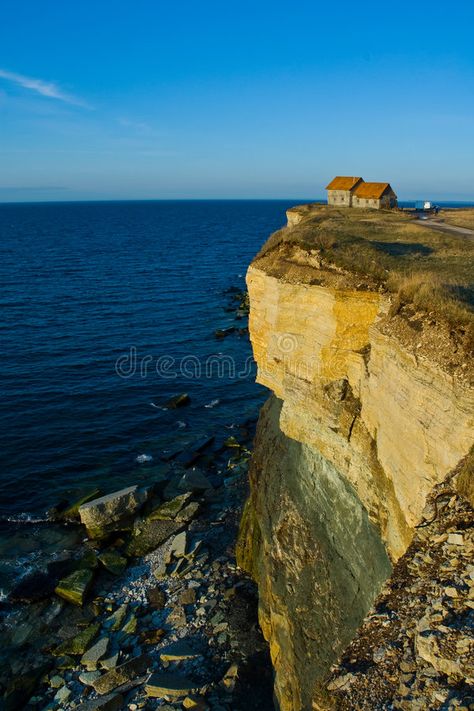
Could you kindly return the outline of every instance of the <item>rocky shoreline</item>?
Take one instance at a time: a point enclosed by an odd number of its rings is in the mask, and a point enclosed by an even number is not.
[[[12,600],[24,603],[15,620],[3,625],[2,636],[10,652],[2,676],[5,709],[56,709],[183,708],[210,709],[245,708],[272,708],[272,683],[269,657],[257,623],[257,599],[255,585],[235,566],[234,545],[246,484],[247,464],[253,423],[247,423],[219,446],[212,441],[199,452],[198,460],[207,460],[207,465],[183,467],[177,460],[170,464],[170,475],[146,488],[131,487],[73,508],[83,521],[90,521],[94,511],[96,528],[88,527],[89,539],[84,543],[80,557],[62,561],[63,570],[76,569],[57,581],[51,597],[51,573],[32,573],[12,593]],[[130,521],[130,512],[135,506],[135,516]],[[253,702],[246,698],[251,689]]]
[[[248,421],[181,447],[161,452],[161,465],[152,468],[153,475],[144,487],[133,486],[104,495],[97,489],[72,502],[63,502],[50,512],[50,525],[66,528],[78,537],[75,550],[58,556],[44,568],[25,575],[3,604],[0,682],[2,693],[0,708],[9,711],[20,709],[80,709],[84,710],[145,709],[272,709],[272,673],[268,649],[258,626],[256,585],[236,566],[234,550],[243,501],[247,493],[247,469],[255,422]],[[237,320],[245,317],[247,309],[246,294],[231,288],[228,295]],[[184,392],[164,405],[171,409],[187,406],[189,399]]]

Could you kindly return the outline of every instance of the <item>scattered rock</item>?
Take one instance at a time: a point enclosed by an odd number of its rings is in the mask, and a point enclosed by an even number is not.
[[[101,659],[99,663],[100,667],[108,671],[116,668],[118,664],[119,656],[119,652],[116,653],[106,658]]]
[[[199,696],[193,696],[187,696],[183,701],[183,708],[192,711],[206,711],[210,708],[203,697]]]
[[[100,623],[95,623],[85,628],[75,636],[61,643],[55,648],[54,653],[56,656],[69,655],[83,655],[90,646],[99,631],[100,627]]]
[[[240,446],[239,442],[237,440],[234,436],[230,436],[225,440],[224,445],[225,447],[232,448],[239,448]]]
[[[117,550],[113,549],[109,549],[104,551],[98,556],[98,560],[99,560],[106,570],[114,575],[121,575],[124,571],[127,565],[127,559],[121,555]]]
[[[57,692],[54,697],[54,700],[60,704],[63,704],[67,702],[71,695],[72,691],[65,686],[62,686]]]
[[[90,671],[82,672],[79,676],[79,681],[87,686],[93,686],[93,683],[101,676],[101,672],[96,670],[97,671]]]
[[[128,608],[127,602],[118,607],[116,611],[113,613],[105,620],[104,627],[109,628],[114,631],[119,629],[122,625],[126,615]]]
[[[177,515],[190,500],[192,497],[192,493],[186,493],[178,496],[171,500],[161,504],[147,516],[148,520],[164,520],[175,519]]]
[[[141,655],[141,656],[133,658],[118,666],[114,669],[106,673],[94,682],[93,686],[96,692],[102,695],[106,694],[120,686],[135,679],[140,675],[145,673],[151,662],[149,655]]]
[[[236,329],[233,325],[229,327],[221,329],[217,329],[214,333],[216,338],[222,339],[234,333]]]
[[[132,537],[126,548],[126,553],[131,556],[142,556],[155,549],[173,535],[179,532],[183,527],[182,523],[173,520],[151,519],[147,519],[137,520],[134,525],[132,533]]]
[[[176,605],[171,611],[167,619],[167,623],[173,627],[178,629],[186,625],[186,615],[184,610],[182,606]]]
[[[88,701],[76,707],[76,711],[120,711],[123,707],[124,700],[122,694],[110,694],[101,698]]]
[[[164,629],[158,628],[160,629],[143,631],[140,635],[140,639],[144,644],[149,645],[155,645],[159,643],[166,633]]]
[[[99,639],[93,646],[86,650],[81,659],[81,663],[90,671],[94,671],[97,667],[98,661],[104,657],[107,653],[109,645],[109,638],[105,636]]]
[[[448,544],[452,545],[456,545],[460,546],[464,545],[464,538],[462,534],[458,533],[450,533],[448,536]]]
[[[162,661],[179,661],[198,658],[196,657],[201,656],[184,640],[180,640],[165,647],[160,650],[160,657]]]
[[[165,403],[164,407],[167,409],[174,409],[188,405],[191,401],[190,396],[186,393],[182,393],[171,398]]]
[[[93,582],[93,573],[87,569],[85,569],[76,571],[60,581],[55,589],[56,594],[75,605],[82,606],[85,598]]]
[[[136,632],[137,626],[137,619],[134,613],[132,612],[129,617],[127,621],[122,628],[122,632],[126,634],[133,634]]]
[[[183,474],[178,484],[178,490],[185,491],[196,493],[200,493],[213,488],[209,480],[200,469],[195,468]]]
[[[186,524],[196,517],[199,511],[200,507],[199,502],[191,502],[177,513],[175,517],[175,521]]]
[[[175,673],[167,672],[155,672],[149,678],[145,686],[145,691],[149,697],[160,698],[167,696],[177,698],[181,698],[186,696],[196,688],[196,684],[187,678]]]
[[[185,556],[187,543],[187,535],[186,531],[182,531],[172,540],[170,550],[170,555],[172,555],[176,558],[182,558]]]
[[[159,588],[153,588],[147,590],[147,597],[149,605],[153,608],[157,610],[163,609],[166,605],[166,596],[164,592]]]
[[[192,588],[188,588],[179,595],[179,603],[182,605],[190,605],[196,603],[196,591]]]
[[[50,678],[49,684],[51,688],[57,689],[64,685],[65,682],[63,677],[62,677],[58,675],[55,675]]]

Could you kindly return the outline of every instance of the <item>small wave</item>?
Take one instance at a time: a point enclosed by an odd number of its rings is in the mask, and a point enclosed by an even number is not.
[[[31,524],[44,523],[48,523],[51,521],[46,517],[42,517],[35,515],[27,513],[21,513],[5,516],[0,516],[0,522]]]
[[[203,406],[206,408],[212,408],[216,406],[220,403],[220,400],[218,399],[214,399],[209,403]]]
[[[187,423],[183,421],[178,420],[177,425],[179,429],[182,429],[187,427]]]
[[[166,411],[168,408],[158,405],[152,402],[149,403],[149,404],[156,409],[158,409],[162,411]]]
[[[150,462],[153,460],[153,456],[148,454],[138,454],[135,460],[136,462],[141,464],[142,463]]]

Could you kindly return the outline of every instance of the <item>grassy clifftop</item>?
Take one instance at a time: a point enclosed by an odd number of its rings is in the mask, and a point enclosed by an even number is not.
[[[286,254],[291,261],[295,248],[299,253],[299,262],[303,263],[306,252],[309,265],[317,265],[328,274],[336,272],[364,282],[364,287],[386,291],[392,294],[392,316],[409,305],[441,320],[449,327],[457,330],[467,348],[474,345],[474,238],[435,231],[419,225],[410,214],[400,211],[385,211],[340,209],[323,205],[301,205],[289,211],[290,226],[273,233],[255,260],[262,260],[270,265],[273,257],[279,256],[280,267]]]

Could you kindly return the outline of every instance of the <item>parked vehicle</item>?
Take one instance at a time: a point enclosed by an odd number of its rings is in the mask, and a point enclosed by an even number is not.
[[[420,200],[415,202],[415,209],[419,212],[428,213],[432,213],[437,214],[440,208],[431,201]]]

